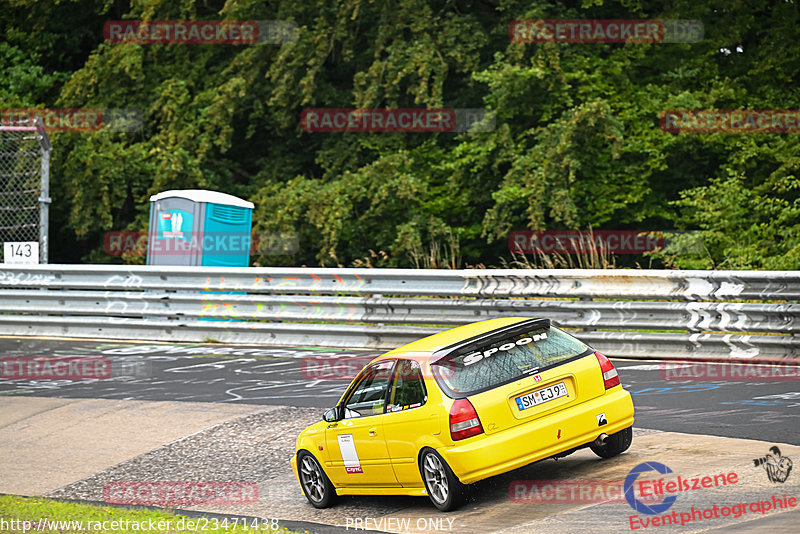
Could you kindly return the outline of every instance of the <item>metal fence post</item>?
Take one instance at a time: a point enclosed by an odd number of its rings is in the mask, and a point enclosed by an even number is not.
[[[45,130],[42,118],[37,116],[34,121],[38,134],[38,138],[42,153],[41,156],[41,178],[40,193],[38,198],[40,215],[39,226],[40,262],[46,265],[49,261],[49,205],[51,201],[49,194],[49,185],[50,155],[52,146]]]

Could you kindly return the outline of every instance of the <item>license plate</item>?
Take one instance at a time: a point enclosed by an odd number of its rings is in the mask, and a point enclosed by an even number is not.
[[[565,383],[561,382],[532,392],[515,398],[515,401],[520,411],[536,406],[541,404],[561,397],[568,396],[568,392]]]

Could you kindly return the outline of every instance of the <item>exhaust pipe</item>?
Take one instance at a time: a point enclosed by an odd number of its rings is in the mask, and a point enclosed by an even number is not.
[[[600,447],[605,446],[608,439],[608,435],[604,433],[603,433],[594,441],[594,445]]]

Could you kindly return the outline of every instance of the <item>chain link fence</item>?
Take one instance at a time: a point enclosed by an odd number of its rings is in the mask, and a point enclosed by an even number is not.
[[[0,122],[0,240],[4,245],[0,251],[0,258],[3,263],[12,263],[14,258],[6,256],[7,252],[17,257],[17,262],[48,263],[48,243],[49,169],[51,145],[40,117],[36,118],[12,122]],[[35,248],[31,243],[38,243],[38,257],[35,257]],[[27,243],[23,245],[5,246],[9,243]]]

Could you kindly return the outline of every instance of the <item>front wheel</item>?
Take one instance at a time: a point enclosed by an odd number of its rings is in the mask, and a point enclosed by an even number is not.
[[[315,457],[309,453],[303,450],[298,457],[298,468],[302,489],[309,502],[316,508],[327,508],[335,501],[336,495],[335,489]]]
[[[593,443],[590,447],[594,453],[603,458],[609,458],[620,454],[629,448],[632,442],[632,427],[629,427],[609,436],[603,446],[598,446]]]
[[[461,505],[464,499],[466,487],[460,482],[444,459],[432,449],[425,449],[420,458],[420,471],[429,497],[434,505],[441,511],[451,511]]]

